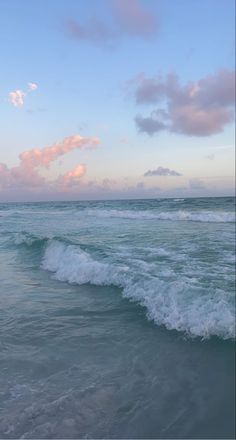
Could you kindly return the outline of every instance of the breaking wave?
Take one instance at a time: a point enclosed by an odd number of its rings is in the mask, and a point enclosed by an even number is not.
[[[122,289],[123,296],[136,301],[147,309],[147,317],[159,325],[164,325],[167,329],[181,331],[193,337],[209,338],[214,335],[224,339],[235,338],[234,302],[230,294],[222,290],[207,286],[203,286],[190,279],[182,278],[164,280],[143,269],[142,275],[133,264],[121,265],[108,261],[98,261],[78,246],[70,245],[52,239],[47,244],[42,261],[42,268],[54,273],[53,277],[57,280],[81,285],[89,283],[98,286],[113,285]]]
[[[48,241],[51,237],[40,236],[33,234],[32,234],[25,232],[19,232],[14,234],[13,239],[14,244],[19,245],[34,246],[32,245],[42,244]]]
[[[155,220],[182,221],[203,222],[222,223],[235,222],[235,212],[211,211],[186,211],[182,210],[176,211],[158,212],[150,211],[120,210],[116,210],[90,210],[86,213],[93,216],[96,211],[96,216],[101,217],[122,218],[126,219]]]

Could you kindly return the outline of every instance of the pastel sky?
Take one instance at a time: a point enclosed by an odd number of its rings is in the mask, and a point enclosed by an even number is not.
[[[235,87],[234,28],[235,0],[27,0],[0,0],[0,51],[1,55],[0,86],[0,201],[68,200],[167,197],[223,196],[234,194],[234,125]]]

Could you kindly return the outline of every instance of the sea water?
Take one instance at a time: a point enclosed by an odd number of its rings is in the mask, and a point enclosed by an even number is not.
[[[234,386],[235,292],[234,277],[235,263],[234,244],[235,222],[234,197],[221,198],[173,199],[81,202],[14,203],[0,204],[0,323],[1,327],[0,352],[0,438],[234,438]]]

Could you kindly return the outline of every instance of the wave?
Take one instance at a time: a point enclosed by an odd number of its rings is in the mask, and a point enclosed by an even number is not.
[[[210,287],[204,287],[198,284],[193,280],[184,278],[163,280],[145,270],[140,276],[140,271],[134,269],[133,265],[125,266],[109,262],[96,260],[90,255],[78,247],[53,240],[48,242],[41,264],[43,269],[53,272],[56,280],[82,285],[88,283],[100,286],[107,285],[113,285],[122,289],[123,296],[136,301],[147,309],[147,317],[159,325],[164,325],[167,329],[181,331],[193,337],[209,338],[214,335],[224,339],[234,338],[235,334],[234,305],[230,300],[228,293],[220,289],[214,289]]]
[[[70,240],[62,235],[61,236],[51,235],[53,234],[43,235],[34,233],[30,233],[25,231],[21,231],[21,232],[14,233],[10,240],[10,242],[17,246],[24,246],[32,248],[40,248],[44,247],[47,243],[53,241],[51,240],[56,240],[59,242],[63,242],[66,244],[71,244]]]
[[[93,259],[86,252],[81,250],[78,246],[68,245],[54,240],[49,243],[42,261],[42,267],[47,270],[55,272],[55,278],[61,281],[67,281],[71,283],[84,284],[89,283],[100,286],[113,284],[122,288],[122,281],[120,277],[121,273],[127,270],[129,268],[119,266],[115,267],[107,263],[100,262]]]
[[[100,217],[117,218],[144,220],[158,220],[181,221],[204,222],[222,223],[235,222],[235,212],[213,211],[185,211],[181,210],[177,211],[157,212],[149,211],[115,210],[88,210],[87,214]]]
[[[18,246],[19,245],[24,245],[31,246],[39,244],[43,244],[47,242],[49,240],[53,238],[49,236],[48,237],[44,236],[37,235],[22,231],[14,234],[13,239],[14,244]]]

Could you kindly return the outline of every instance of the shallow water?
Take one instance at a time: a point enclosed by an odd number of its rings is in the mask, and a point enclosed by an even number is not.
[[[0,205],[1,234],[0,239],[1,288],[0,302],[1,338],[0,408],[1,412],[0,438],[234,438],[234,198],[216,199],[160,200],[112,202],[85,202],[16,204]]]

